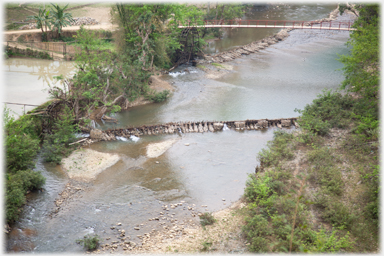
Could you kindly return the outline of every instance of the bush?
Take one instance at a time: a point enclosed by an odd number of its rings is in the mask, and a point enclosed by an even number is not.
[[[82,239],[80,239],[76,240],[76,243],[83,245],[86,250],[90,251],[94,250],[98,248],[100,244],[100,238],[97,236],[99,235],[87,235]]]
[[[243,231],[247,240],[250,244],[249,247],[250,251],[255,252],[268,252],[268,244],[270,243],[269,236],[273,234],[273,232],[267,220],[261,215],[254,215],[254,216],[246,218],[246,224],[243,228]]]
[[[9,109],[5,108],[4,111],[4,120],[5,140],[6,160],[7,170],[11,172],[15,172],[19,170],[24,170],[34,167],[34,160],[37,154],[39,147],[38,130],[37,126],[38,122],[34,122],[34,119],[28,116],[22,116],[16,121],[13,116],[10,116]]]
[[[284,159],[288,160],[293,159],[294,155],[292,151],[293,147],[292,139],[293,141],[293,134],[278,130],[274,132],[274,139],[268,143],[267,149],[262,149],[260,153],[258,154],[257,158],[260,162],[261,166],[265,167],[272,166],[277,166],[279,162]]]
[[[18,220],[19,215],[20,211],[20,207],[26,202],[25,195],[27,192],[41,188],[45,184],[45,179],[40,172],[36,172],[29,170],[22,170],[14,174],[9,172],[6,176],[7,177],[6,184],[6,219],[8,223]]]
[[[170,93],[170,91],[168,90],[164,90],[158,93],[150,94],[146,96],[147,99],[156,103],[159,103],[165,101],[168,97]]]
[[[271,195],[273,191],[272,190],[269,186],[269,182],[272,180],[266,175],[262,177],[256,177],[253,175],[249,175],[246,184],[245,192],[244,194],[247,201],[252,202],[258,202],[261,200],[266,199]]]
[[[53,162],[57,164],[61,163],[62,158],[67,156],[75,149],[75,145],[68,145],[76,140],[75,133],[78,129],[77,125],[73,123],[73,115],[70,111],[68,107],[66,106],[62,115],[56,121],[54,125],[52,134],[47,134],[44,139],[43,149],[43,157],[45,161],[49,162]]]
[[[345,250],[352,249],[354,244],[354,242],[350,240],[349,232],[344,236],[341,235],[339,230],[327,231],[322,227],[316,234],[313,244],[305,246],[304,252],[318,253],[331,252],[335,253],[340,252],[345,252]]]
[[[342,95],[337,92],[333,92],[329,90],[325,90],[322,95],[318,95],[318,98],[313,101],[312,104],[308,105],[302,110],[295,109],[295,111],[301,114],[301,116],[298,120],[298,122],[303,129],[314,133],[323,136],[328,134],[330,128],[336,127],[339,128],[344,128],[348,126],[352,117],[352,110],[354,102],[355,102],[351,96],[347,95]]]
[[[216,221],[216,220],[212,214],[212,213],[205,212],[205,213],[198,217],[200,217],[200,222],[203,227],[205,227],[207,225],[211,225],[215,223]]]

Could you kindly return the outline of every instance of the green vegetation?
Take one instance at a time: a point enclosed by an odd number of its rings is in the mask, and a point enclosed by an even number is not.
[[[202,247],[201,250],[201,251],[205,252],[210,251],[213,244],[211,241],[205,240],[207,241],[202,242],[203,249]]]
[[[9,24],[5,27],[6,32],[8,30],[17,30],[22,26],[26,24],[21,24],[11,23]]]
[[[57,37],[60,38],[61,36],[62,28],[70,25],[70,22],[73,21],[71,13],[66,13],[64,12],[68,7],[69,4],[63,7],[57,4],[51,4],[53,7],[51,11],[52,13],[52,24],[54,28],[56,28],[57,33]],[[48,11],[48,15],[49,17],[49,13]]]
[[[224,69],[226,68],[222,65],[218,63],[211,63],[213,66]]]
[[[34,20],[36,23],[38,29],[40,28],[42,32],[42,40],[43,42],[47,41],[47,36],[48,28],[51,29],[51,18],[50,11],[45,10],[47,9],[41,9],[40,7],[39,12],[37,15],[30,16],[26,19],[29,20]],[[43,28],[45,28],[45,32],[44,30]]]
[[[175,57],[176,51],[181,48],[178,38],[181,30],[176,27],[180,23],[184,24],[188,20],[195,21],[202,20],[203,12],[193,5],[189,6],[185,4],[117,4],[112,10],[115,20],[121,29],[117,33],[117,47],[125,51],[134,62],[136,61],[142,66],[144,70],[152,70],[154,66],[161,68],[170,68]]]
[[[378,217],[379,211],[379,152],[378,131],[379,127],[378,112],[378,84],[379,80],[378,61],[378,5],[373,5],[360,6],[360,16],[354,26],[359,28],[352,35],[348,44],[352,46],[351,55],[340,57],[345,66],[344,70],[346,78],[341,87],[356,95],[326,91],[302,110],[295,110],[301,114],[298,122],[302,131],[287,133],[278,131],[268,146],[259,153],[260,168],[258,173],[250,175],[246,185],[244,196],[248,204],[243,232],[250,245],[249,249],[254,252],[306,252],[315,253],[334,252],[338,253],[347,252],[374,252],[378,251],[379,235]]]
[[[85,249],[89,251],[92,251],[98,248],[100,244],[100,238],[96,235],[87,235],[82,239],[80,239],[76,240],[76,244],[77,243],[84,246]]]
[[[68,108],[64,109],[57,120],[47,120],[47,118],[36,115],[25,115],[21,116],[16,121],[10,113],[9,109],[4,108],[4,141],[6,161],[6,171],[5,175],[6,185],[6,194],[5,198],[6,208],[6,222],[11,223],[18,220],[19,215],[26,200],[26,195],[31,191],[39,189],[44,185],[45,179],[39,171],[34,171],[36,158],[37,159],[41,144],[42,146],[42,155],[45,161],[60,163],[61,158],[69,154],[75,148],[68,143],[75,141],[74,135],[77,125],[73,123],[73,119]],[[46,107],[48,103],[31,111],[30,113],[35,113]],[[49,129],[48,123],[53,123],[53,128]],[[48,129],[48,134],[43,134],[43,126],[46,133]]]
[[[205,10],[204,19],[207,20],[215,20],[219,24],[225,20],[231,20],[243,17],[244,14],[247,8],[247,4],[242,4],[218,3],[212,6],[208,3]],[[206,39],[218,38],[222,37],[222,29],[218,28],[206,28],[202,30],[202,38]]]
[[[164,90],[160,92],[156,93],[156,92],[151,93],[153,94],[147,94],[145,98],[156,103],[159,103],[165,101],[168,97],[170,93],[170,91],[168,90]]]
[[[61,115],[55,120],[51,134],[46,134],[44,138],[44,143],[42,149],[43,153],[41,154],[46,162],[53,162],[60,165],[62,157],[67,157],[75,148],[75,146],[70,144],[76,140],[75,134],[77,131],[77,125],[73,123],[73,115],[69,108],[66,105]]]
[[[216,220],[212,214],[213,213],[206,212],[204,213],[203,214],[199,216],[200,220],[200,224],[204,227],[207,225],[211,225],[215,223],[216,221]]]
[[[28,116],[23,116],[16,120],[9,114],[9,109],[4,108],[3,127],[5,135],[4,138],[5,153],[7,161],[6,164],[6,174],[5,172],[6,190],[5,200],[6,206],[6,221],[9,223],[16,221],[21,211],[20,207],[26,202],[25,195],[30,191],[41,188],[45,184],[45,179],[40,172],[32,171],[39,147],[39,136],[41,131],[36,124],[40,122],[37,118]]]
[[[52,58],[49,54],[48,52],[42,51],[33,50],[29,48],[24,49],[14,48],[7,46],[5,49],[5,56],[6,58],[13,57],[26,57],[30,58],[47,59],[52,60]]]
[[[51,10],[44,9],[40,7],[37,14],[35,15],[28,16],[26,20],[35,21],[37,25],[37,28],[40,28],[42,32],[42,41],[44,42],[48,40],[47,32],[48,34],[48,27],[50,30],[52,26],[57,33],[57,38],[61,38],[62,28],[70,25],[70,23],[72,20],[72,13],[66,13],[65,11],[68,7],[69,4],[63,7],[58,4],[52,4]],[[45,32],[44,30],[45,27]]]

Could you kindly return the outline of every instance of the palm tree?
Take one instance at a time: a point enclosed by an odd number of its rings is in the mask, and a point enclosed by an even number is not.
[[[52,11],[52,15],[53,23],[52,21],[53,26],[57,29],[59,38],[61,37],[62,27],[66,27],[66,26],[70,25],[70,22],[73,21],[71,13],[64,13],[64,12],[67,8],[69,4],[68,4],[63,8],[62,8],[58,5],[59,4],[55,5],[51,3],[51,4],[54,8]]]
[[[39,8],[39,13],[36,15],[27,17],[27,20],[33,20],[36,22],[37,26],[37,28],[41,28],[42,32],[42,37],[43,41],[47,41],[47,32],[48,28],[51,29],[51,23],[50,19],[51,19],[50,15],[50,11],[46,11],[46,9],[43,9]],[[43,27],[45,27],[45,31],[44,33]]]

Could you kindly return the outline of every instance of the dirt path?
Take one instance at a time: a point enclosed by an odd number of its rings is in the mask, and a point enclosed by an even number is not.
[[[84,25],[84,28],[92,30],[97,30],[101,29],[114,31],[118,26],[117,25],[109,24],[105,23],[107,24],[91,25]],[[33,29],[29,30],[18,30],[2,32],[5,34],[3,35],[17,35],[24,34],[41,33],[41,29]],[[76,31],[80,29],[80,26],[72,26],[70,27],[65,27],[61,30],[66,31]],[[47,30],[50,31],[52,30]]]

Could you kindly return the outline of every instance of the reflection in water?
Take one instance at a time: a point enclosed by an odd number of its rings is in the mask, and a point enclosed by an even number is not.
[[[287,4],[280,3],[278,7],[269,5],[256,6],[251,14],[247,14],[242,17],[243,20],[290,20],[309,21],[328,17],[329,13],[335,9],[338,5],[329,3],[323,4],[311,4],[297,5]],[[229,49],[256,41],[277,33],[281,29],[259,28],[235,28],[237,29],[230,28],[224,29],[224,33],[222,39],[213,41],[206,46],[205,51],[211,54],[229,50]]]
[[[48,90],[50,85],[62,86],[53,77],[61,75],[65,78],[70,78],[74,73],[74,63],[66,61],[56,61],[36,59],[24,59],[10,58],[3,62],[4,79],[5,85],[1,88],[4,92],[3,101],[7,102],[37,105],[41,104],[48,100]],[[23,106],[13,105],[9,104],[6,106],[18,115],[23,114]],[[26,112],[34,108],[30,106],[26,106]]]

